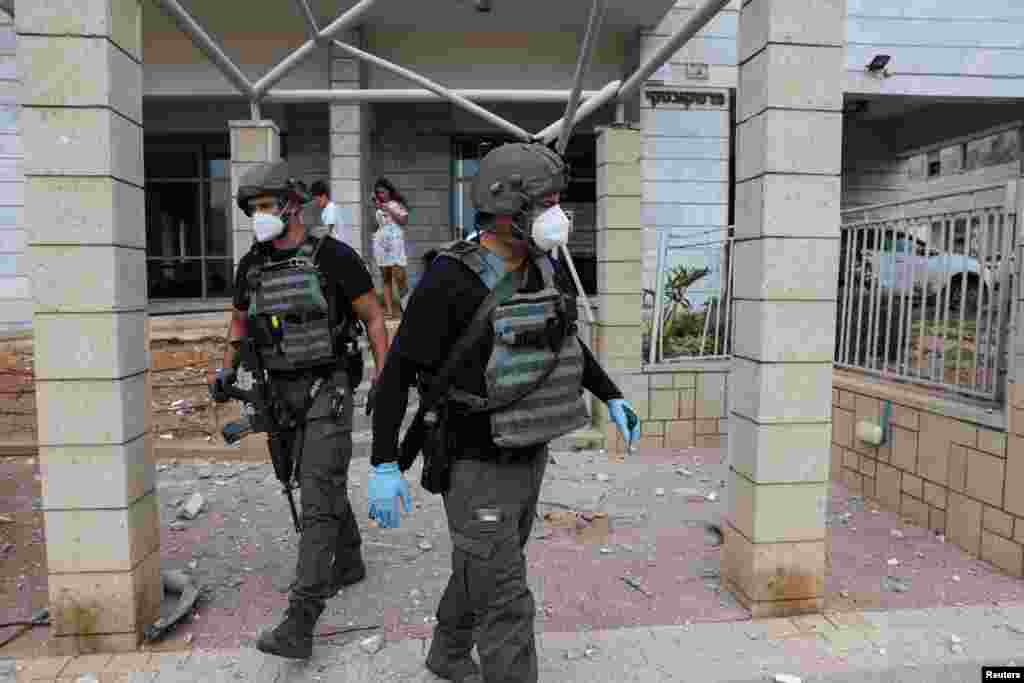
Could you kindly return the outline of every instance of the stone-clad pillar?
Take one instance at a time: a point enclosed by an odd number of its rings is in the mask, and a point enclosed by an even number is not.
[[[19,0],[16,9],[19,66],[23,81],[21,118],[25,147],[25,220],[29,233],[30,273],[33,280],[36,388],[52,633],[58,653],[134,650],[145,627],[158,618],[161,598],[158,509],[149,421],[143,154],[141,8],[140,0],[81,0],[71,12],[65,4]]]
[[[237,120],[229,121],[231,154],[230,178],[231,182],[231,206],[234,264],[236,268],[241,259],[250,249],[254,240],[250,219],[237,207],[237,197],[240,180],[255,164],[279,161],[280,157],[280,133],[277,124],[271,120]]]
[[[372,255],[369,248],[372,227],[369,223],[369,203],[373,180],[370,176],[369,129],[370,105],[358,103],[331,103],[330,108],[330,177],[331,197],[338,207],[340,219],[344,224],[344,232],[351,240],[350,245],[368,261]],[[338,89],[360,89],[366,81],[366,67],[359,61],[331,45],[330,87]],[[355,31],[345,38],[349,44],[364,47],[361,34]],[[371,268],[371,272],[377,277],[377,268]]]
[[[599,127],[597,139],[597,301],[599,311],[593,335],[595,355],[643,420],[648,417],[648,394],[646,377],[641,374],[642,336],[642,283],[641,170],[640,162],[642,135],[638,129],[623,127]],[[606,450],[622,452],[624,445],[614,425],[609,422],[603,405],[596,401],[592,403],[594,427],[604,431]]]
[[[737,212],[735,262],[735,338],[730,383],[729,455],[731,463],[728,520],[724,525],[723,574],[729,587],[756,617],[816,611],[823,607],[831,419],[832,367],[836,318],[842,118],[842,64],[845,0],[748,0],[743,3],[739,27],[740,67],[737,120]]]

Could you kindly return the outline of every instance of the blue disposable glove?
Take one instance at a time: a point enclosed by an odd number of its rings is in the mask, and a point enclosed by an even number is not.
[[[621,398],[613,399],[608,402],[609,419],[613,421],[622,435],[628,449],[634,441],[640,438],[640,421],[635,412],[627,401]]]
[[[398,497],[402,499],[407,514],[411,511],[411,498],[408,484],[401,475],[398,464],[393,462],[374,466],[375,476],[371,477],[367,490],[369,505],[369,517],[374,520],[383,528],[397,528],[400,524],[400,512],[398,506]]]

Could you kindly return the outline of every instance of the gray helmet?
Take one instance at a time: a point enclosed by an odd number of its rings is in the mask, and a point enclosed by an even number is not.
[[[517,215],[527,210],[546,194],[564,191],[568,184],[568,166],[556,152],[539,143],[511,143],[497,147],[483,157],[472,187],[472,199],[475,209],[482,213],[497,215]]]
[[[279,161],[258,164],[245,173],[240,182],[237,197],[237,203],[239,207],[247,216],[251,217],[252,213],[249,207],[249,201],[258,196],[271,195],[276,197],[283,202],[293,199],[305,204],[308,199],[304,184],[291,175],[287,161]]]

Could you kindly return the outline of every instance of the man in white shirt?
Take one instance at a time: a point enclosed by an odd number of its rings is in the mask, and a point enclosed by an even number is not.
[[[319,180],[313,183],[311,190],[312,197],[321,211],[320,223],[328,229],[328,234],[340,241],[352,246],[347,229],[341,224],[338,207],[330,198],[328,186],[323,181]]]

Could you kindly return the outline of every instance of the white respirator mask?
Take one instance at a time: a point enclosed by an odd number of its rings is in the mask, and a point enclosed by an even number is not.
[[[541,212],[534,218],[532,226],[532,236],[539,249],[546,251],[550,251],[561,245],[566,245],[568,241],[570,222],[569,218],[559,205],[554,205]]]
[[[252,226],[257,242],[261,243],[270,241],[279,236],[284,230],[287,224],[286,219],[282,216],[266,213],[255,213],[252,217]]]

